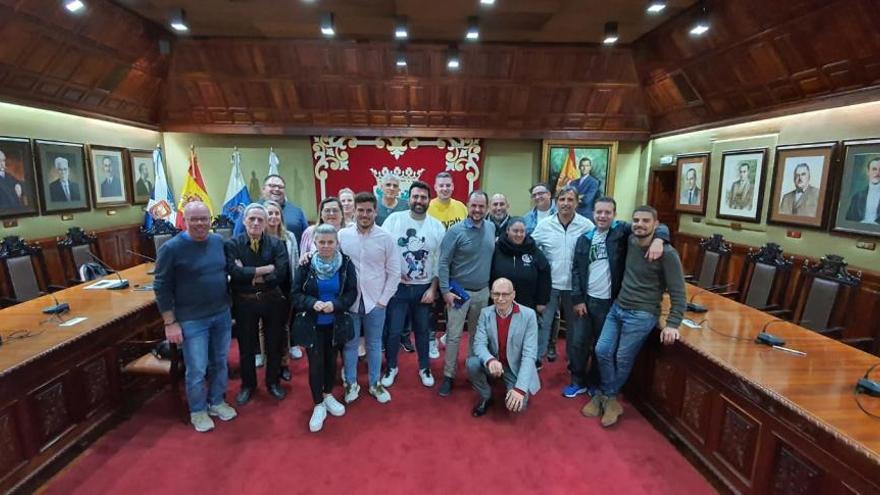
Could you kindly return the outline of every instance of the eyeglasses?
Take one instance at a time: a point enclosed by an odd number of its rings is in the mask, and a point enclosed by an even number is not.
[[[511,292],[493,292],[495,291],[491,292],[491,296],[497,298],[505,298],[510,297],[514,294]]]
[[[271,189],[285,189],[285,185],[281,184],[266,184],[266,188],[267,187]]]

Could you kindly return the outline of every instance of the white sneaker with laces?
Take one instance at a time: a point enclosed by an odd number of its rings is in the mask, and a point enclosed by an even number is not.
[[[381,385],[387,388],[392,386],[396,377],[398,374],[398,369],[399,368],[396,367],[387,369],[380,381]]]
[[[291,358],[296,359],[300,359],[303,357],[303,353],[302,349],[298,346],[292,346],[291,348],[290,346],[289,354]]]
[[[358,398],[360,387],[356,382],[352,384],[346,384],[345,391],[344,400],[347,405],[353,402]]]
[[[391,399],[391,395],[384,387],[380,382],[370,387],[369,391],[370,395],[374,396],[379,403],[388,403]]]
[[[346,411],[344,405],[339,402],[333,395],[325,395],[323,400],[323,404],[329,413],[333,416],[339,417],[344,415]]]
[[[424,387],[432,387],[435,382],[430,370],[426,368],[419,371],[419,376]]]
[[[432,339],[429,343],[429,359],[440,359],[439,347],[437,339]]]
[[[229,421],[233,419],[237,416],[237,411],[226,403],[222,401],[222,403],[215,405],[210,405],[208,408],[208,415],[217,417],[223,421]]]
[[[264,364],[264,357],[262,354],[259,354],[255,355],[255,367],[259,368],[263,366]]]
[[[321,430],[324,422],[327,416],[327,410],[326,405],[322,403],[314,406],[313,413],[310,419],[309,424],[309,428],[311,432],[317,432]]]
[[[207,432],[213,430],[215,426],[213,421],[208,415],[207,411],[203,411],[195,413],[191,413],[191,423],[197,432]]]

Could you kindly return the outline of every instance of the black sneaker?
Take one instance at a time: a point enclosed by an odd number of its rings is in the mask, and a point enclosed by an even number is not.
[[[411,340],[408,336],[402,336],[401,339],[401,345],[406,352],[411,353],[415,352],[415,348]]]
[[[439,395],[445,397],[450,395],[454,385],[452,378],[444,376],[443,381],[438,391]]]

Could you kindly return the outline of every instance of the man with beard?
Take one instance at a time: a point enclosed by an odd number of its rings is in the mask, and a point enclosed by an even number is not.
[[[262,198],[256,201],[261,204],[266,200],[273,200],[282,206],[282,215],[285,221],[285,225],[286,229],[294,234],[298,243],[301,241],[302,234],[309,226],[302,209],[287,199],[285,194],[286,186],[284,179],[280,175],[272,174],[265,178],[262,189]],[[242,217],[236,225],[234,231],[234,235],[239,235],[245,231]]]
[[[656,326],[660,315],[663,292],[669,292],[671,304],[660,339],[663,344],[672,344],[680,338],[679,328],[687,302],[681,261],[676,250],[671,245],[665,245],[659,262],[650,262],[647,253],[658,223],[656,210],[649,206],[639,206],[633,214],[632,234],[629,238],[625,271],[619,295],[611,306],[596,347],[601,379],[600,391],[582,410],[582,414],[589,417],[601,417],[602,427],[608,427],[616,423],[624,410],[616,397],[628,379],[641,346]]]
[[[535,206],[523,216],[526,228],[526,233],[531,235],[540,221],[551,216],[556,214],[557,210],[548,186],[544,183],[536,183],[528,190]]]
[[[497,193],[492,196],[490,204],[490,219],[495,226],[496,238],[502,233],[506,231],[508,223],[510,219],[509,212],[509,204],[505,195],[500,193]]]

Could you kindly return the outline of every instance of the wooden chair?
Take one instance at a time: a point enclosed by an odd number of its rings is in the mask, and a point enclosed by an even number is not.
[[[781,309],[783,300],[789,283],[793,261],[793,257],[785,258],[781,247],[775,243],[769,243],[757,250],[751,249],[746,257],[746,263],[736,291],[724,294],[735,297],[741,302],[752,307],[765,311]]]
[[[141,235],[146,239],[148,239],[153,246],[154,250],[151,257],[155,258],[159,250],[162,245],[180,232],[180,230],[176,228],[170,223],[164,220],[155,220],[150,228],[148,229],[141,228]]]
[[[4,276],[11,291],[11,297],[0,297],[0,307],[6,307],[44,295],[46,292],[41,289],[36,266],[39,270],[43,280],[48,282],[48,275],[42,253],[42,249],[37,245],[27,243],[17,236],[7,236],[0,244],[0,261],[2,261]],[[54,292],[65,288],[47,284],[47,292]]]
[[[801,275],[797,283],[792,304],[793,310],[785,309],[768,312],[771,314],[789,317],[794,323],[831,338],[870,352],[874,345],[874,337],[856,338],[844,338],[845,327],[838,323],[844,322],[861,284],[861,272],[851,273],[846,269],[847,264],[840,255],[827,255],[814,265],[806,261],[801,268]]]
[[[222,237],[224,241],[229,239],[232,237],[234,229],[234,223],[228,216],[221,214],[215,217],[212,223],[212,227],[213,231]]]
[[[719,281],[724,274],[732,251],[730,245],[724,241],[722,234],[713,234],[712,237],[701,240],[699,246],[700,252],[697,264],[698,269],[697,274],[685,275],[686,281],[694,283],[700,288],[715,292],[730,287],[727,285],[719,285]]]
[[[85,264],[94,262],[92,255],[96,249],[97,237],[92,233],[88,233],[84,231],[79,227],[71,227],[63,238],[59,239],[57,244],[62,260],[65,272],[65,277],[69,285],[75,285],[84,281],[80,275],[80,267]]]
[[[170,352],[170,359],[161,358],[153,352],[164,340],[164,337],[150,340],[131,340],[124,343],[124,347],[134,351],[136,358],[120,364],[122,373],[131,377],[140,377],[149,380],[158,380],[170,386],[173,401],[176,412],[185,423],[189,423],[189,413],[187,405],[181,394],[180,385],[184,372],[184,368],[181,351],[176,344],[169,344]]]

